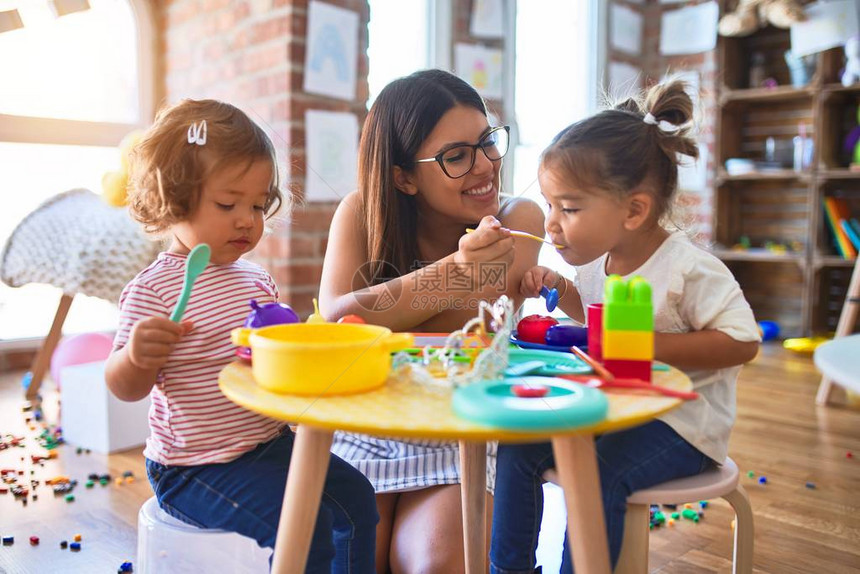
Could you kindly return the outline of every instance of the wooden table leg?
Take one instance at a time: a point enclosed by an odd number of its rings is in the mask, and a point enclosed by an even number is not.
[[[279,522],[275,545],[272,570],[273,574],[304,574],[312,536],[319,509],[324,482],[328,466],[333,435],[331,431],[317,429],[304,425],[299,425],[296,434]]]
[[[592,435],[554,436],[552,441],[558,479],[564,491],[568,520],[568,535],[575,571],[579,574],[611,574],[607,539],[594,440]]]
[[[51,358],[62,333],[62,327],[72,302],[74,295],[63,294],[59,302],[51,328],[38,353],[31,368],[31,379],[30,384],[26,391],[26,399],[31,400],[36,398],[40,389],[41,383],[50,365]]]
[[[486,540],[486,466],[487,462],[486,443],[481,442],[460,441],[459,446],[461,473],[461,493],[465,556],[465,568],[466,574],[484,574],[487,570],[486,561],[487,557]]]

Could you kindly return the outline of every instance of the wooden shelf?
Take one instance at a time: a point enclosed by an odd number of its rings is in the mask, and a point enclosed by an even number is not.
[[[761,172],[755,172],[733,175],[729,175],[724,169],[720,169],[717,175],[717,184],[727,183],[735,181],[769,181],[794,180],[809,181],[811,177],[810,172],[797,172],[793,170],[785,170]]]
[[[802,253],[796,253],[794,252],[782,254],[773,252],[765,249],[754,249],[743,251],[739,250],[721,249],[713,249],[712,253],[720,259],[724,261],[739,261],[762,262],[787,263],[794,263],[801,265],[805,263],[807,257]]]
[[[774,88],[730,89],[725,87],[721,90],[720,101],[721,105],[725,105],[733,103],[742,103],[746,102],[753,103],[760,102],[793,100],[811,98],[815,91],[813,87],[809,86],[798,88],[790,86],[779,86]]]
[[[833,169],[827,169],[818,171],[817,174],[819,179],[828,180],[860,180],[860,171],[853,171],[847,168],[837,168]]]
[[[827,84],[822,87],[822,95],[826,97],[831,94],[860,94],[860,83],[855,83],[850,86],[846,87],[839,83],[832,84]]]
[[[855,260],[853,259],[844,259],[843,257],[836,255],[816,255],[813,259],[813,263],[816,269],[823,267],[844,267],[849,268],[854,266]]]

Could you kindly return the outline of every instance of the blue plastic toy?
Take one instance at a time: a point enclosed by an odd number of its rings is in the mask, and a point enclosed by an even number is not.
[[[558,291],[554,288],[550,289],[542,285],[540,295],[546,299],[546,307],[548,312],[554,311],[557,306],[558,302]]]
[[[767,341],[772,340],[778,337],[780,332],[780,327],[776,322],[764,320],[757,323],[761,331],[763,341]]]
[[[550,346],[570,347],[572,346],[583,347],[587,346],[588,329],[584,327],[580,327],[573,325],[554,325],[547,330],[545,336],[546,344]]]

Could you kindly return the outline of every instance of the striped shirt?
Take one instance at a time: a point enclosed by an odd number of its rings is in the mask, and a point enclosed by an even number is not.
[[[193,323],[193,330],[179,341],[159,374],[150,394],[152,402],[149,412],[150,435],[143,453],[147,458],[164,465],[196,465],[231,461],[277,435],[284,424],[249,411],[228,400],[216,385],[221,369],[235,359],[235,348],[231,343],[230,330],[242,326],[250,310],[249,303],[252,298],[264,303],[277,301],[277,286],[267,272],[256,264],[240,259],[229,265],[208,265],[196,280],[183,319]],[[114,341],[114,350],[119,350],[127,344],[131,329],[139,320],[153,316],[169,316],[179,297],[184,279],[186,255],[162,252],[151,265],[139,273],[124,289],[120,298],[120,325]]]

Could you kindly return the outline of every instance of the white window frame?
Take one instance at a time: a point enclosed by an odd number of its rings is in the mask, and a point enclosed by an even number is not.
[[[68,145],[85,145],[105,147],[117,146],[129,132],[149,125],[155,114],[156,96],[156,69],[157,39],[153,9],[148,0],[126,0],[132,10],[137,32],[137,48],[139,121],[133,124],[123,123],[95,122],[41,117],[0,114],[0,141],[5,142]]]

